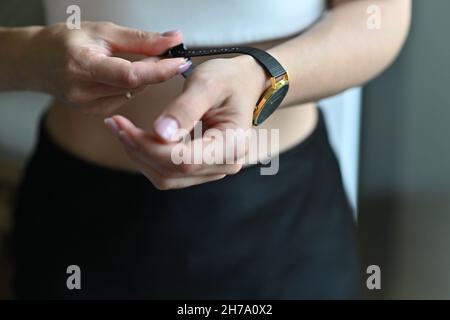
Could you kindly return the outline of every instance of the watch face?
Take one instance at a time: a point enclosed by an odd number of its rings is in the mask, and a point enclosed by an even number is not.
[[[275,91],[273,93],[267,100],[262,109],[257,119],[255,119],[255,125],[258,125],[262,123],[278,108],[288,92],[289,86],[290,85],[286,84]]]

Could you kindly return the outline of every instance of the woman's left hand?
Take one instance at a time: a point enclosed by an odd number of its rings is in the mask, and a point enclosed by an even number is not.
[[[180,132],[190,133],[200,120],[202,128],[214,133],[222,133],[224,138],[227,129],[238,131],[250,129],[252,125],[253,110],[260,96],[266,87],[268,79],[264,71],[253,58],[245,55],[230,59],[216,59],[210,60],[196,67],[185,83],[183,91],[173,102],[169,104],[155,122],[153,132],[146,132],[135,126],[127,119],[121,116],[115,116],[104,121],[116,133],[128,155],[146,177],[154,184],[156,188],[164,190],[182,188],[220,179],[227,175],[234,174],[240,171],[242,167],[242,161],[237,160],[244,158],[248,152],[248,140],[239,143],[245,143],[245,147],[235,146],[232,154],[234,159],[229,159],[229,152],[224,152],[212,165],[202,162],[188,163],[179,163],[173,159],[173,152],[175,147],[182,148],[183,154],[195,154],[196,141],[180,142]],[[215,140],[209,135],[205,134],[198,140],[204,148]],[[228,148],[227,141],[222,140],[225,144],[224,148]],[[217,129],[212,131],[208,129]]]

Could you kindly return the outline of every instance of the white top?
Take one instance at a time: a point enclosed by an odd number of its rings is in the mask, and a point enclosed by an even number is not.
[[[258,42],[272,40],[297,34],[315,22],[322,14],[325,8],[325,0],[286,0],[282,1],[264,0],[44,0],[47,14],[47,22],[51,24],[64,21],[68,18],[67,9],[69,5],[78,5],[81,10],[81,20],[96,21],[111,21],[121,25],[149,31],[162,32],[172,30],[181,30],[185,37],[185,43],[189,46],[224,45]]]

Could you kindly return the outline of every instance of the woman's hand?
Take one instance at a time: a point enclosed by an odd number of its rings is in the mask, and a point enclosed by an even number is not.
[[[180,32],[174,31],[162,34],[131,29],[123,27],[107,22],[84,22],[80,30],[68,30],[65,24],[59,24],[40,29],[28,42],[21,64],[21,75],[20,80],[27,83],[27,87],[35,90],[47,92],[59,99],[63,104],[78,108],[84,112],[107,115],[122,106],[130,97],[128,93],[135,94],[148,85],[165,81],[176,75],[185,71],[189,66],[184,58],[171,59],[156,58],[170,48],[182,42],[182,36]],[[147,57],[142,60],[134,62],[114,56],[119,53],[134,54]]]
[[[155,123],[153,132],[146,132],[135,126],[127,119],[121,116],[115,116],[104,121],[112,131],[117,134],[127,153],[144,175],[159,189],[177,189],[221,179],[226,176],[239,172],[242,167],[242,161],[238,161],[246,156],[248,149],[248,135],[236,142],[245,146],[229,144],[225,137],[225,130],[230,129],[237,133],[241,130],[251,129],[253,111],[259,97],[266,87],[267,78],[263,70],[254,59],[247,56],[241,56],[233,59],[218,59],[210,60],[197,67],[185,83],[183,92],[172,103],[167,106]],[[221,132],[224,144],[223,148],[224,152],[215,155],[221,157],[213,163],[208,164],[203,161],[204,155],[197,155],[196,145],[202,144],[202,150],[206,150],[208,145],[219,142],[217,134]],[[193,137],[197,140],[179,142],[180,132],[190,133],[200,119],[203,130],[209,130],[201,137]],[[174,149],[177,155],[181,153],[187,158],[201,160],[181,163],[173,160]],[[234,148],[230,152],[224,151],[230,148]],[[215,132],[210,136],[208,132]]]

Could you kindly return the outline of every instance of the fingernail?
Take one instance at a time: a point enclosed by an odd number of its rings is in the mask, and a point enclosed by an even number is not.
[[[128,146],[135,149],[136,145],[132,140],[128,134],[124,131],[120,131],[119,134],[119,136],[120,140]]]
[[[192,61],[188,60],[185,63],[181,64],[178,68],[178,70],[180,74],[186,72],[192,65]]]
[[[174,118],[170,117],[163,117],[158,120],[155,124],[155,130],[158,135],[162,138],[167,141],[170,141],[178,129],[178,124],[176,120]]]
[[[111,118],[106,118],[104,121],[105,125],[112,131],[116,134],[118,134],[120,130],[115,121]]]
[[[181,31],[179,30],[173,30],[169,31],[162,33],[162,36],[165,37],[170,37],[175,36],[181,33]]]

